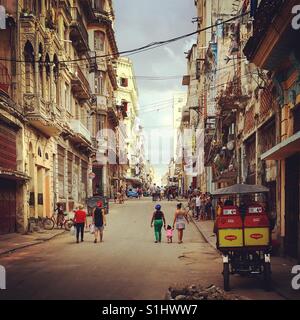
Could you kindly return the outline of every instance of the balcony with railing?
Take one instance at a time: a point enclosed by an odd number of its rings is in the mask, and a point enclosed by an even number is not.
[[[253,34],[248,40],[243,51],[249,61],[253,62],[260,67],[267,70],[272,70],[278,66],[278,62],[284,59],[288,52],[290,46],[294,45],[295,34],[293,34],[292,25],[292,8],[300,2],[296,0],[262,0],[256,12],[255,18],[253,22]]]
[[[78,52],[84,52],[89,51],[88,38],[88,33],[80,12],[79,11],[77,7],[71,7],[72,23],[71,21],[70,28],[71,30],[70,35],[70,39]]]
[[[108,22],[108,21],[111,22],[112,20],[112,14],[107,11],[106,10],[104,6],[104,2],[102,1],[93,1],[92,7],[93,5],[93,11],[97,19],[101,19]]]
[[[80,0],[80,4],[82,8],[82,9],[88,18],[89,20],[93,21],[95,18],[95,14],[93,5],[93,1],[89,0]]]
[[[118,89],[117,76],[115,65],[115,61],[111,59],[108,59],[107,64],[107,69],[110,80],[115,91],[116,90]]]
[[[86,76],[79,65],[77,65],[73,74],[73,77],[71,81],[72,89],[73,92],[76,98],[83,100],[86,100],[91,98],[91,92],[89,83]]]
[[[23,93],[23,100],[24,114],[27,120],[31,125],[39,130],[49,137],[58,135],[63,129],[61,125],[62,124],[62,120],[59,116],[56,111],[53,103],[46,101],[39,96],[35,94],[29,93]]]
[[[117,127],[119,123],[118,113],[116,103],[117,102],[113,99],[109,99],[108,104],[108,118],[114,127]]]
[[[70,126],[73,131],[74,131],[75,135],[72,139],[79,143],[91,144],[91,135],[89,131],[86,127],[81,121],[77,119],[74,119],[70,121]]]

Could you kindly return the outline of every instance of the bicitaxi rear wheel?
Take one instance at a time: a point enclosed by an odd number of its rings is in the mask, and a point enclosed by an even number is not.
[[[230,291],[230,272],[229,263],[227,262],[225,263],[223,263],[223,273],[224,287],[224,291]]]

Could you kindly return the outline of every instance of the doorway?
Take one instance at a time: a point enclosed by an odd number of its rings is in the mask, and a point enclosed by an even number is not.
[[[12,233],[16,232],[16,182],[11,180],[5,179],[0,178],[0,234],[5,234]]]

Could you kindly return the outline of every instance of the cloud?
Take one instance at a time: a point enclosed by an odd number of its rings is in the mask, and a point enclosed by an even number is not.
[[[196,26],[190,22],[196,13],[196,9],[192,0],[125,0],[115,0],[114,2],[116,17],[115,27],[118,47],[120,51],[136,48],[155,41],[165,40],[194,31]],[[187,88],[182,86],[182,76],[186,74],[187,64],[184,52],[188,51],[196,40],[195,36],[176,42],[138,54],[130,56],[134,64],[135,72],[137,76],[170,76],[177,75],[178,79],[159,81],[146,81],[141,78],[137,78],[140,104],[141,108],[140,115],[141,123],[145,127],[145,131],[150,130],[155,126],[165,126],[169,124],[172,118],[172,103],[164,101],[172,98],[174,91],[183,91]],[[159,112],[142,112],[150,108],[154,102],[159,102],[153,105],[161,109]],[[165,165],[156,169],[159,173],[167,169]]]

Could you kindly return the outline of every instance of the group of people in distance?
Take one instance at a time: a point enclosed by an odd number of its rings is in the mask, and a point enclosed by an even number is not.
[[[153,201],[161,201],[165,199],[169,200],[167,201],[175,200],[177,199],[179,195],[178,192],[178,188],[166,187],[158,186],[157,187],[155,183],[150,189],[150,193]]]
[[[193,216],[197,221],[204,220],[214,220],[215,218],[215,210],[212,204],[212,198],[209,194],[205,193],[202,193],[197,189],[195,190],[189,194],[189,200],[188,205],[193,214]]]
[[[157,204],[153,213],[151,221],[151,227],[154,227],[155,243],[160,243],[162,240],[162,229],[163,227],[166,231],[167,242],[172,244],[173,240],[173,230],[176,228],[178,232],[178,242],[180,245],[183,241],[183,232],[185,228],[185,224],[189,222],[187,211],[182,208],[182,204],[178,203],[176,209],[172,226],[170,225],[166,225],[166,221],[165,216],[161,209],[161,205]]]

